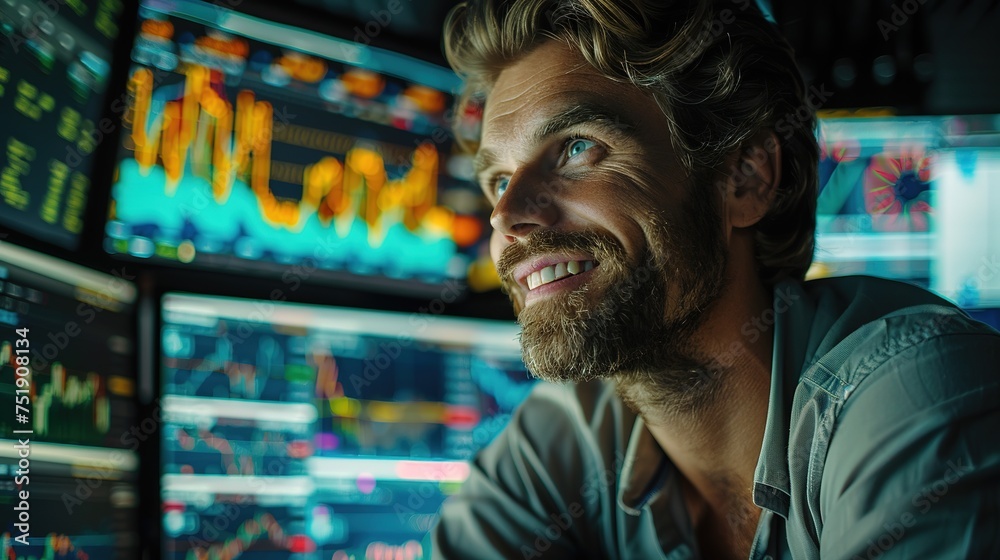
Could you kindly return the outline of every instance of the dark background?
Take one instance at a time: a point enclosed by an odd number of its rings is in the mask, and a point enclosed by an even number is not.
[[[761,0],[771,11],[780,28],[795,48],[803,73],[810,84],[825,84],[836,92],[825,109],[893,106],[902,114],[963,114],[1000,112],[1000,1],[988,0]],[[349,30],[363,27],[392,5],[398,12],[386,27],[382,41],[403,44],[422,51],[440,53],[441,25],[448,10],[458,2],[454,0],[294,0],[297,5],[319,17],[344,22]],[[734,10],[757,0],[733,0]]]

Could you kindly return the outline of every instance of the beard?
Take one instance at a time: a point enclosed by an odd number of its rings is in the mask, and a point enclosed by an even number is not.
[[[642,252],[630,260],[623,246],[614,236],[598,231],[563,232],[540,228],[505,249],[496,265],[506,291],[513,301],[521,328],[521,344],[525,366],[538,378],[553,382],[578,382],[600,379],[614,379],[620,396],[636,410],[665,412],[692,409],[708,402],[718,386],[718,372],[693,344],[693,336],[725,286],[726,250],[716,211],[709,199],[697,201],[690,196],[670,222],[649,215],[643,227],[647,242]],[[542,253],[590,254],[596,263],[587,282],[570,293],[552,295],[524,307],[522,289],[512,277],[514,267],[527,259]]]

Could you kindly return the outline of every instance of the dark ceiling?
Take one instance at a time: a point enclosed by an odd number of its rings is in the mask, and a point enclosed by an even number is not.
[[[954,114],[959,113],[1000,113],[1000,0],[772,0],[770,9],[780,27],[796,49],[807,81],[835,91],[825,109],[892,106],[902,113]],[[423,57],[441,62],[440,31],[446,13],[458,0],[294,0],[311,18],[324,19],[352,38],[359,37],[376,45],[411,50]],[[744,5],[745,0],[732,0],[734,6]]]
[[[294,0],[300,4],[323,10],[339,18],[349,19],[359,28],[373,21],[377,23],[388,20],[388,24],[382,24],[391,34],[423,43],[436,45],[440,40],[442,23],[448,10],[460,0]]]

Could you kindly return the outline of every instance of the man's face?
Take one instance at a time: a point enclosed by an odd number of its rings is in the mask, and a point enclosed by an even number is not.
[[[477,157],[477,178],[493,206],[491,252],[504,285],[518,312],[525,363],[537,377],[549,380],[577,380],[669,370],[689,371],[698,365],[691,352],[691,334],[723,287],[726,248],[716,207],[718,195],[707,184],[694,189],[672,149],[664,117],[653,98],[633,86],[601,77],[575,50],[551,40],[503,71],[486,99],[482,142]]]

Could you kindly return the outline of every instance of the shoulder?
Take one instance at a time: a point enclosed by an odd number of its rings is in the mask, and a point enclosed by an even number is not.
[[[514,413],[509,424],[472,462],[469,477],[459,492],[443,505],[433,539],[437,558],[468,557],[473,550],[481,558],[532,557],[544,550],[547,557],[583,557],[613,550],[615,541],[614,499],[621,462],[636,416],[618,399],[612,383],[595,381],[573,385],[536,384],[529,396]]]
[[[879,319],[855,331],[813,366],[831,372],[845,387],[839,421],[843,425],[849,415],[862,415],[871,420],[909,414],[929,415],[934,408],[955,416],[971,413],[972,409],[952,410],[942,405],[953,399],[968,397],[977,400],[1000,387],[1000,334],[988,326],[973,320],[957,309],[926,305],[906,309]],[[996,400],[982,405],[1000,406]]]
[[[974,320],[950,302],[912,285],[874,278],[853,277],[827,282],[812,288],[819,306],[828,308],[818,321],[826,333],[812,357],[803,365],[801,381],[827,393],[836,424],[842,427],[853,416],[862,416],[868,425],[877,420],[907,414],[926,414],[928,409],[950,398],[969,393],[978,393],[1000,384],[1000,334],[989,326]]]
[[[926,486],[948,475],[947,470],[957,464],[974,466],[995,477],[1000,466],[1000,441],[994,436],[1000,428],[1000,333],[972,319],[951,304],[936,302],[918,294],[917,304],[876,311],[880,316],[836,336],[840,338],[805,367],[802,382],[811,384],[826,403],[829,420],[827,458],[823,476],[823,502],[828,513],[843,514],[861,514],[863,503],[877,509],[890,502],[909,504]]]
[[[861,400],[863,396],[880,383],[904,383],[908,388],[907,394],[912,394],[924,385],[944,389],[934,380],[944,380],[952,391],[981,387],[998,381],[997,353],[1000,349],[1000,333],[987,325],[974,320],[951,303],[925,290],[905,283],[866,277],[849,277],[830,281],[812,288],[821,311],[817,322],[826,335],[803,367],[803,379],[830,376],[834,386],[843,385],[844,413]]]
[[[929,306],[928,310],[936,312],[954,312],[958,315],[965,315],[954,304],[920,287],[904,282],[866,276],[850,276],[810,281],[802,285],[803,291],[814,306],[816,311],[813,328],[826,334],[816,351],[817,356],[826,353],[848,336],[869,323],[921,306]]]
[[[907,283],[865,276],[855,276],[807,282],[801,286],[814,309],[811,327],[813,336],[801,370],[807,382],[811,372],[823,378],[828,373],[851,390],[860,389],[866,378],[887,363],[895,366],[879,371],[880,376],[890,370],[898,374],[921,372],[931,375],[931,369],[945,367],[941,362],[934,363],[932,358],[942,352],[950,354],[965,348],[975,356],[984,352],[989,355],[1000,335],[991,327],[974,320],[950,302],[926,290]]]
[[[529,396],[514,413],[508,426],[498,437],[498,441],[484,449],[477,460],[485,469],[500,468],[509,460],[512,451],[519,455],[531,454],[536,467],[545,470],[544,476],[554,476],[560,480],[556,485],[562,495],[573,494],[572,481],[593,474],[595,469],[601,469],[618,454],[623,453],[637,416],[617,396],[612,382],[594,381],[570,385],[538,383]],[[570,488],[562,488],[568,481]]]
[[[992,520],[982,512],[997,511],[997,482],[1000,478],[1000,370],[1000,334],[953,308],[924,304],[882,317],[845,337],[830,353],[845,355],[839,367],[826,368],[827,389],[836,388],[818,397],[829,404],[829,432],[820,437],[828,440],[819,498],[824,553],[845,550],[860,556],[891,546],[893,558],[916,554],[946,557],[979,557],[988,540],[977,528]],[[822,358],[814,364],[813,375],[825,368]],[[971,535],[967,540],[953,538],[958,535]]]

